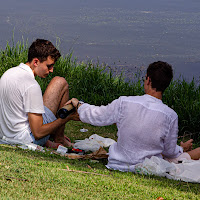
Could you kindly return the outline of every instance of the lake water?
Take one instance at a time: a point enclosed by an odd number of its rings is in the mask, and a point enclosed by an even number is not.
[[[131,78],[131,74],[135,69],[146,68],[149,63],[159,60],[167,61],[174,67],[176,77],[183,75],[188,81],[194,77],[198,79],[200,75],[200,0],[100,0],[36,0],[32,1],[22,0],[9,0],[5,1],[1,0],[0,13],[0,27],[1,33],[0,44],[0,48],[4,49],[7,41],[11,41],[14,31],[14,41],[22,40],[22,36],[30,42],[37,38],[42,38],[51,40],[54,44],[59,43],[59,48],[62,54],[66,54],[73,50],[73,54],[79,61],[91,59],[95,61],[98,60],[107,64],[120,70],[125,70],[127,77]]]

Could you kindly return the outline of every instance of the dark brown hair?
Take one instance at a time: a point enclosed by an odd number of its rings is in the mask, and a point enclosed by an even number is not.
[[[49,56],[53,59],[55,63],[60,56],[61,56],[59,51],[58,51],[50,41],[42,39],[36,39],[31,45],[29,48],[28,55],[28,62],[31,62],[34,58],[38,58],[40,62],[43,62],[47,60],[48,56]]]
[[[147,73],[147,77],[149,77],[152,85],[151,86],[157,90],[155,91],[161,91],[163,93],[165,90],[169,85],[173,77],[173,70],[171,65],[166,62],[158,61],[153,63],[152,63],[148,66]]]

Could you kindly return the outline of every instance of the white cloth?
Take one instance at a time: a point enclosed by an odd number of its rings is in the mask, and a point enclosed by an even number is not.
[[[139,163],[135,165],[135,172],[138,173],[147,175],[147,174],[160,176],[170,178],[168,179],[181,180],[187,182],[189,182],[200,183],[200,172],[199,174],[200,168],[200,160],[189,160],[185,159],[181,164],[170,163],[163,159],[153,156],[150,159],[146,157],[143,163]]]
[[[40,114],[44,113],[44,108],[41,88],[38,83],[35,79],[34,75],[30,67],[22,63],[19,66],[11,68],[5,72],[2,76],[0,80],[0,136],[4,136],[15,139],[20,140],[27,143],[32,142],[32,137],[31,139],[30,132],[31,132],[28,120],[28,112],[35,113],[40,113]]]
[[[121,97],[106,106],[96,106],[85,103],[79,107],[78,111],[81,121],[87,123],[97,126],[104,126],[116,123],[118,130],[118,141],[109,147],[109,155],[107,168],[110,168],[123,171],[134,171],[135,164],[143,162],[146,157],[148,158],[155,156],[162,158],[162,153],[165,157],[172,158],[178,157],[183,152],[182,148],[177,145],[178,123],[178,118],[177,114],[160,100],[152,96],[145,94],[147,95],[139,96]]]

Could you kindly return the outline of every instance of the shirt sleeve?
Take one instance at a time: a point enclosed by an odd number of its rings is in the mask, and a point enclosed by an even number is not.
[[[163,153],[164,157],[171,158],[176,158],[181,154],[183,153],[183,149],[179,146],[177,145],[178,129],[178,116],[170,125],[170,129],[167,135],[164,140],[164,148]]]
[[[45,113],[44,109],[42,93],[40,86],[36,84],[35,84],[31,86],[26,90],[26,91],[23,97],[23,101],[25,112],[36,113],[40,114]]]
[[[110,125],[114,123],[117,123],[119,114],[120,106],[120,98],[113,101],[109,104],[106,106],[96,106],[85,103],[79,107],[78,111],[80,119],[82,122],[91,124],[95,126],[105,126]]]

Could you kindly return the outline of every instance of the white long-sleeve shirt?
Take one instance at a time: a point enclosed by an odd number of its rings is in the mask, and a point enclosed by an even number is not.
[[[183,151],[181,147],[177,145],[178,127],[178,117],[175,111],[170,108],[166,105],[162,103],[162,101],[152,96],[146,94],[142,96],[131,96],[127,97],[123,96],[115,100],[106,106],[96,106],[85,103],[79,107],[78,112],[82,122],[91,124],[97,126],[104,126],[116,123],[118,130],[117,134],[118,138],[117,142],[110,146],[109,151],[109,155],[107,167],[117,170],[126,171],[134,171],[135,164],[143,162],[146,157],[156,156],[162,158],[162,155],[169,158],[177,158]]]

